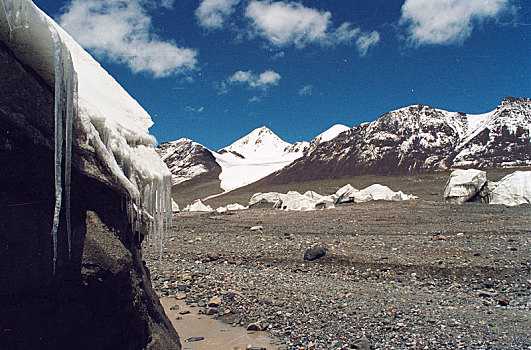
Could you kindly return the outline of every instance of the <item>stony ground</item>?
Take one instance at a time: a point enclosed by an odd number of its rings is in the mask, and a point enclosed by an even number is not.
[[[152,272],[153,284],[160,295],[178,297],[198,306],[206,313],[243,326],[258,322],[257,327],[269,329],[278,339],[281,349],[531,349],[531,250],[531,206],[509,207],[472,203],[459,206],[429,200],[415,200],[408,202],[375,202],[342,206],[335,209],[309,212],[289,212],[261,209],[224,214],[181,213],[175,216],[173,231],[167,235],[162,260],[157,260],[159,253],[148,254],[148,265]],[[323,247],[328,253],[316,261],[303,260],[304,252],[311,247]],[[220,297],[220,305],[207,306],[212,297]],[[262,230],[250,230],[255,226],[261,226]]]

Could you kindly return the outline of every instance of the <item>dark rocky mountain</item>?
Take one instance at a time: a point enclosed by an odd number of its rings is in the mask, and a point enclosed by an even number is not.
[[[320,144],[310,153],[282,169],[263,179],[264,183],[283,183],[325,179],[349,175],[417,172],[447,169],[454,166],[488,168],[506,166],[524,166],[531,165],[531,100],[527,98],[518,98],[506,97],[495,111],[480,115],[468,115],[463,113],[449,112],[422,105],[410,106],[386,113],[373,122],[362,124],[340,134],[331,140]]]
[[[202,179],[218,179],[221,172],[221,167],[217,162],[212,152],[200,144],[186,138],[182,138],[176,141],[161,143],[156,150],[159,155],[166,164],[172,173],[172,185],[175,186],[193,179],[201,180]]]

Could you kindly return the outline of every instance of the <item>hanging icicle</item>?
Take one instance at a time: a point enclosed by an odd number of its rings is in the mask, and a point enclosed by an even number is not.
[[[77,75],[74,70],[70,54],[68,52],[67,59],[65,60],[66,70],[66,114],[65,118],[66,122],[65,129],[65,162],[64,166],[65,170],[65,203],[66,223],[68,246],[68,254],[69,260],[71,259],[72,241],[71,214],[71,167],[72,155],[73,123],[77,102]]]
[[[52,30],[52,38],[55,74],[55,106],[54,110],[55,118],[55,150],[54,154],[55,170],[55,207],[54,211],[52,232],[53,244],[53,272],[55,275],[58,255],[58,230],[62,198],[61,167],[62,160],[63,126],[63,76],[63,65],[62,42],[57,31]]]

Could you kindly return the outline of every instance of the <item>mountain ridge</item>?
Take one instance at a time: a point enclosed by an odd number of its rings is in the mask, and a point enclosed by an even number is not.
[[[317,136],[310,142],[286,143],[266,127],[258,128],[230,145],[215,152],[195,143],[189,153],[203,155],[195,157],[188,155],[188,166],[176,165],[176,159],[187,158],[183,156],[174,156],[174,163],[165,152],[160,152],[174,175],[186,180],[178,182],[184,186],[191,173],[209,169],[211,180],[218,176],[223,190],[228,191],[258,180],[268,183],[283,183],[323,179],[347,175],[401,173],[443,170],[452,167],[477,167],[481,168],[531,165],[531,99],[507,97],[492,111],[481,114],[469,114],[448,111],[423,105],[412,105],[387,112],[374,121],[360,124],[351,128],[338,123]],[[246,175],[250,168],[255,173]],[[197,176],[206,176],[204,171]],[[184,146],[180,152],[187,152]],[[159,148],[168,148],[162,144]]]

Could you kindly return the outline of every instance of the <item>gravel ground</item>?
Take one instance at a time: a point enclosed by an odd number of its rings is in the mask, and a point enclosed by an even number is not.
[[[158,260],[159,252],[146,253],[154,287],[161,296],[176,296],[229,323],[268,329],[277,340],[282,349],[531,349],[531,311],[531,206],[509,207],[470,203],[460,206],[426,200],[416,200],[407,202],[374,202],[342,206],[335,209],[306,212],[288,212],[265,209],[257,209],[224,214],[181,213],[174,216],[173,230],[167,234],[162,260]],[[306,249],[324,247],[327,255],[312,262],[303,259]],[[220,303],[207,306],[212,297],[220,297]],[[255,226],[262,226],[261,230],[250,230]]]

